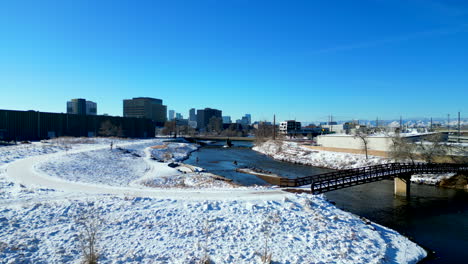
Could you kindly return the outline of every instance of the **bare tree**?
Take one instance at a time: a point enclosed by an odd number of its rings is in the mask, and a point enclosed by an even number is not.
[[[99,131],[99,134],[105,136],[112,136],[117,133],[117,129],[113,123],[109,120],[107,120],[102,123],[101,124]]]
[[[239,136],[242,132],[237,130],[237,128],[236,124],[230,124],[228,128],[227,128],[221,132],[221,135],[224,136],[230,137]]]
[[[447,149],[450,158],[453,163],[462,164],[467,164],[468,162],[468,147],[464,147],[463,145],[459,144],[450,144],[452,145],[448,145]]]
[[[426,137],[426,140],[421,140],[419,144],[419,150],[421,158],[428,163],[433,163],[435,162],[437,157],[441,157],[446,155],[448,150],[446,145],[443,141],[443,138],[441,134],[433,134]]]
[[[357,131],[354,137],[357,138],[359,138],[361,140],[362,150],[364,150],[366,157],[366,161],[368,158],[368,143],[369,145],[368,133],[366,132],[361,131]]]
[[[389,156],[395,160],[398,161],[407,162],[405,161],[410,160],[413,165],[418,156],[417,151],[418,147],[416,144],[397,134],[396,136],[392,137],[392,144],[390,149]]]
[[[120,125],[118,126],[114,125],[110,120],[107,120],[102,123],[100,128],[99,130],[99,134],[101,135],[110,137],[111,136],[123,137],[124,136],[124,132],[121,126]]]
[[[259,143],[263,142],[273,137],[273,126],[271,125],[269,125],[265,122],[259,122],[258,127],[255,131],[255,140]]]
[[[221,132],[222,128],[222,119],[218,117],[212,116],[214,117],[211,117],[208,124],[207,125],[207,130],[208,132],[212,132],[218,134]]]
[[[175,120],[173,121],[166,121],[161,133],[164,135],[172,135],[172,133],[176,133],[176,122]]]

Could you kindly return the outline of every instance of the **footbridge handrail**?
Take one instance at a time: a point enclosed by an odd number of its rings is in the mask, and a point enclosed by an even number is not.
[[[310,176],[301,177],[293,179],[283,178],[280,181],[280,186],[285,187],[294,187],[311,184],[312,193],[319,193],[365,183],[398,177],[410,177],[412,174],[423,173],[437,174],[442,173],[453,173],[468,172],[468,164],[436,163],[388,163],[386,164],[382,164],[356,168],[341,170]]]

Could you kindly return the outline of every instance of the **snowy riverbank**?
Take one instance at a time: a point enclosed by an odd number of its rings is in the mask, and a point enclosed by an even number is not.
[[[241,187],[207,184],[202,187],[188,183],[184,180],[199,174],[183,172],[151,159],[149,155],[158,149],[173,152],[173,147],[149,148],[166,144],[160,140],[121,142],[117,146],[130,151],[110,150],[107,141],[72,145],[71,149],[58,146],[39,143],[30,145],[0,147],[0,187],[0,259],[6,263],[79,263],[82,257],[80,246],[81,225],[83,216],[91,222],[99,218],[97,247],[103,263],[197,263],[206,256],[216,263],[261,263],[261,255],[267,252],[276,263],[415,263],[427,254],[424,250],[396,232],[373,223],[367,223],[356,216],[338,209],[326,201],[323,196],[301,195],[286,193],[275,188],[257,187]],[[141,184],[143,180],[158,181],[156,188]],[[171,182],[179,177],[184,181],[184,186]],[[188,153],[194,146],[180,145]]]
[[[337,169],[344,169],[355,168],[374,165],[388,163],[387,159],[381,157],[371,156],[366,160],[365,155],[337,152],[325,151],[308,149],[295,142],[281,141],[273,141],[271,140],[255,146],[254,145],[253,150],[272,157],[277,160],[324,168]]]
[[[317,167],[341,170],[375,165],[393,162],[386,158],[374,156],[369,156],[367,160],[364,154],[357,154],[337,152],[318,150],[313,150],[300,145],[300,143],[283,141],[274,141],[270,140],[261,144],[257,145],[252,148],[253,150],[271,157],[277,160]],[[411,179],[413,183],[433,185],[437,185],[443,180],[454,176],[456,174],[450,173],[445,174],[421,174],[413,175]]]

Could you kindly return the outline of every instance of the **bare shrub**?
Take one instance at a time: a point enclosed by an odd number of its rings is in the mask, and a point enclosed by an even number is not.
[[[88,207],[85,207],[81,214],[77,217],[76,222],[78,229],[78,238],[83,256],[82,264],[97,264],[100,257],[99,251],[97,246],[100,232],[102,228],[104,220],[100,216],[96,208],[89,203],[88,202]]]
[[[210,237],[211,228],[210,225],[209,220],[205,220],[205,222],[203,228],[203,233],[205,238],[203,242],[202,251],[203,249],[203,254],[200,260],[196,262],[198,263],[196,264],[211,264],[212,262],[209,256],[208,251],[208,245]]]
[[[273,263],[272,262],[272,252],[270,252],[269,247],[269,242],[270,242],[273,229],[278,222],[280,222],[280,217],[277,211],[264,215],[264,219],[262,223],[260,231],[262,232],[264,240],[263,249],[260,254],[261,259],[262,263],[267,264]]]

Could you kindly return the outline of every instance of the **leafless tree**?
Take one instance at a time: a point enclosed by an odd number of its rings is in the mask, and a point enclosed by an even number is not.
[[[230,126],[226,129],[221,132],[222,137],[223,136],[232,137],[238,136],[242,134],[242,132],[237,130],[237,128],[236,124],[230,124]]]
[[[363,131],[356,131],[356,133],[354,137],[359,139],[361,140],[362,150],[364,150],[366,157],[366,161],[368,158],[368,143],[369,145],[368,133]]]
[[[393,160],[405,162],[409,159],[413,165],[418,156],[417,151],[418,147],[416,144],[397,134],[391,138],[392,141],[390,150],[389,155]]]
[[[118,127],[111,122],[110,120],[105,120],[107,121],[102,122],[101,127],[99,130],[99,134],[103,136],[109,137],[116,136],[118,131]]]
[[[457,144],[452,144],[448,146],[448,149],[447,149],[450,155],[449,156],[452,162],[459,164],[467,164],[468,162],[468,147],[464,147],[463,145]]]
[[[444,143],[443,138],[441,134],[433,134],[428,136],[425,140],[421,140],[419,144],[419,150],[421,158],[428,163],[433,163],[435,162],[437,157],[441,157],[446,155],[447,153],[447,145]]]
[[[218,117],[212,116],[214,117],[211,117],[207,126],[207,131],[210,132],[218,134],[221,132],[222,128],[222,119]]]
[[[258,127],[255,131],[255,136],[256,142],[260,143],[265,141],[273,137],[273,126],[271,125],[266,124],[266,122],[259,122]]]
[[[173,121],[166,121],[164,127],[161,132],[164,135],[173,135],[171,134],[176,133],[176,122],[175,120]]]

